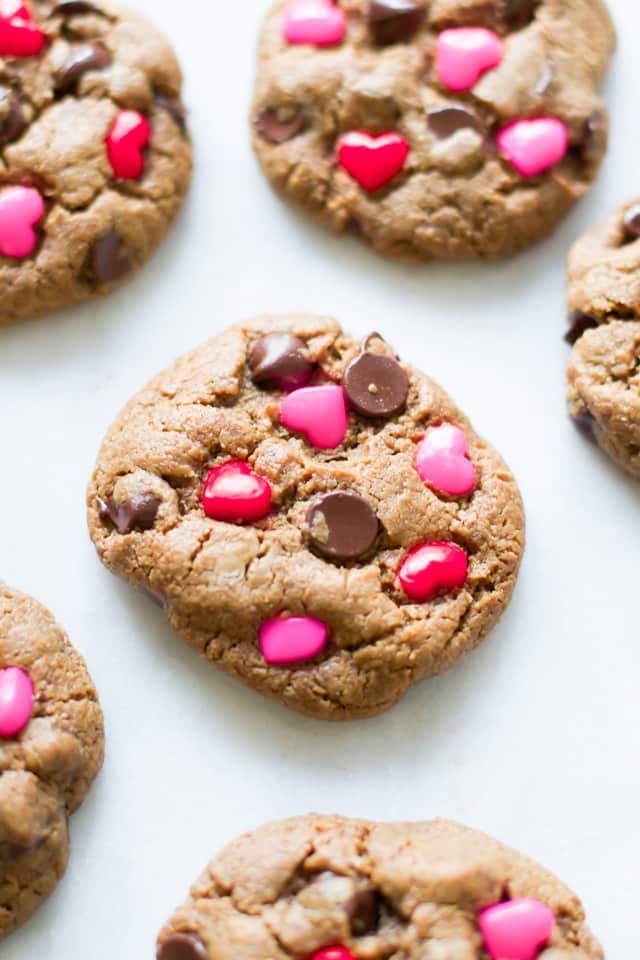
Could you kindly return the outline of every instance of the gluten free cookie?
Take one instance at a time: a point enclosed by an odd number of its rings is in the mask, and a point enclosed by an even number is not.
[[[345,719],[380,713],[398,701],[413,682],[447,669],[479,643],[509,604],[523,549],[523,512],[518,486],[501,458],[474,430],[441,388],[417,369],[400,361],[378,333],[357,342],[330,319],[302,315],[258,318],[225,331],[175,363],[130,401],[106,435],[88,491],[89,527],[100,557],[108,568],[157,596],[178,636],[214,664],[291,707],[319,717]]]
[[[607,144],[607,112],[597,91],[614,48],[614,30],[602,0],[339,0],[279,0],[266,18],[260,41],[257,83],[252,115],[255,150],[267,177],[280,194],[336,232],[356,232],[382,254],[424,261],[472,257],[489,258],[513,253],[544,237],[586,191],[597,172]]]
[[[435,960],[602,960],[602,951],[588,929],[581,903],[552,873],[488,836],[448,821],[381,824],[332,816],[312,815],[269,824],[232,842],[215,857],[192,889],[190,897],[159,933],[156,960],[243,960],[247,957],[281,960],[299,956],[313,960],[343,960],[417,957]]]
[[[102,764],[104,747],[103,719],[96,692],[84,662],[49,612],[34,600],[0,583],[0,940],[26,921],[43,900],[52,893],[65,871],[69,855],[68,818],[82,803]]]
[[[616,463],[636,478],[640,480],[640,203],[636,201],[624,206],[577,241],[570,252],[568,264],[569,281],[568,294],[570,327],[566,338],[573,346],[568,366],[568,390],[569,412],[580,431],[598,443]]]
[[[127,279],[151,256],[171,226],[187,190],[191,172],[191,152],[180,95],[181,73],[169,43],[144,19],[105,0],[61,0],[57,2],[0,0],[0,323],[37,316],[109,291]]]

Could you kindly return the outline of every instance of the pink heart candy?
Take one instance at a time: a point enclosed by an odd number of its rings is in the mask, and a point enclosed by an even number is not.
[[[445,423],[429,429],[418,446],[415,461],[417,470],[422,480],[435,489],[451,496],[466,496],[474,489],[476,482],[476,470],[467,455],[468,445],[466,434],[460,428],[452,424]]]
[[[280,415],[282,423],[287,429],[304,433],[311,444],[318,449],[333,449],[342,443],[346,434],[348,423],[344,392],[341,386],[332,384],[302,388],[296,390],[282,399],[280,406]]]
[[[562,160],[566,154],[569,146],[569,139],[567,127],[562,121],[551,117],[543,117],[527,120],[518,120],[501,129],[497,135],[498,149],[523,177],[532,177],[542,173]]]
[[[463,91],[471,89],[479,80],[482,73],[499,65],[503,57],[503,46],[500,37],[493,31],[483,28],[466,27],[446,29],[438,35],[436,54],[436,67],[441,83],[450,90]]]
[[[375,192],[396,176],[404,167],[409,151],[408,143],[403,136],[395,132],[374,136],[362,131],[350,131],[339,139],[337,151],[339,163],[358,183],[361,187],[369,192]]]
[[[341,43],[345,34],[345,13],[330,0],[290,0],[285,11],[282,26],[284,38],[290,44],[308,44],[318,46],[329,46]]]
[[[536,960],[541,950],[549,942],[555,923],[555,915],[547,905],[535,899],[521,898],[494,905],[480,912],[478,921],[484,940],[484,946],[492,960]]]
[[[37,237],[33,228],[44,216],[45,208],[43,198],[36,189],[22,186],[12,186],[0,190],[0,255],[14,259],[21,259],[30,255],[36,247]]]
[[[7,738],[16,736],[28,723],[32,713],[34,694],[33,684],[28,674],[19,667],[8,667],[0,670],[0,737]]]
[[[259,630],[259,640],[260,648],[266,662],[274,665],[291,663],[311,659],[320,653],[326,645],[328,638],[328,627],[324,622],[314,618],[293,616],[295,617],[277,617],[265,622]]]
[[[415,603],[424,603],[433,599],[442,591],[450,592],[460,588],[465,584],[468,572],[468,558],[464,551],[453,542],[434,542],[418,545],[407,553],[398,570],[398,579],[406,595]]]

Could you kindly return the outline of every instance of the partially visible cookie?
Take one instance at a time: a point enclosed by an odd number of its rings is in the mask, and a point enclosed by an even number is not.
[[[484,834],[445,820],[409,823],[376,823],[333,816],[312,815],[269,824],[232,842],[217,855],[193,887],[190,896],[163,928],[157,942],[156,960],[289,960],[292,956],[314,960],[382,960],[389,957],[434,960],[602,960],[603,953],[586,925],[584,910],[578,898],[547,870]]]
[[[29,5],[18,0],[6,0],[0,10],[0,324],[43,314],[109,291],[127,279],[151,256],[168,231],[185,196],[191,173],[191,151],[181,99],[181,73],[173,51],[164,37],[142,17],[104,0],[35,0]]]
[[[104,746],[103,718],[95,689],[84,663],[50,613],[33,599],[0,584],[0,940],[26,921],[43,900],[49,896],[64,873],[69,855],[68,817],[80,806],[102,765]]]
[[[615,46],[614,30],[603,0],[316,0],[278,0],[267,15],[261,35],[252,121],[254,146],[263,171],[279,194],[336,232],[355,232],[382,254],[420,261],[468,258],[493,258],[521,250],[548,234],[588,188],[596,175],[607,145],[608,113],[597,91]]]
[[[576,242],[569,254],[569,278],[568,295],[570,328],[566,338],[573,346],[568,368],[568,393],[570,414],[581,431],[596,441],[619,465],[633,476],[640,479],[640,203],[634,202],[623,207]]]

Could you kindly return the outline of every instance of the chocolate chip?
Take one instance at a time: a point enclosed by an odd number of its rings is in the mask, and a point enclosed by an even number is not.
[[[570,325],[569,329],[565,335],[565,341],[571,345],[574,345],[587,329],[593,328],[599,325],[597,319],[581,311],[575,310],[569,316],[569,321]]]
[[[260,338],[252,345],[249,355],[249,363],[253,382],[268,389],[294,390],[306,385],[312,376],[314,365],[302,354],[305,344],[298,338],[287,333],[272,333]]]
[[[153,98],[155,106],[166,111],[174,120],[179,127],[184,130],[186,126],[186,109],[181,101],[176,98],[172,98],[162,95],[158,95]]]
[[[427,119],[430,130],[438,137],[442,139],[448,138],[461,129],[470,128],[482,133],[484,129],[479,117],[468,107],[461,105],[454,105],[438,108],[430,111],[427,115]]]
[[[369,551],[375,542],[378,531],[378,521],[375,513],[370,504],[356,493],[344,491],[335,491],[321,496],[312,503],[307,513],[307,522],[313,547],[324,556],[334,560],[345,561],[356,559]]]
[[[378,928],[380,917],[380,899],[374,890],[364,890],[356,893],[345,905],[345,910],[350,921],[351,931],[354,936],[364,936],[375,932]]]
[[[627,210],[624,216],[623,223],[625,234],[625,238],[627,242],[635,241],[640,235],[640,204],[635,204]]]
[[[364,352],[348,366],[343,379],[344,391],[353,408],[365,417],[390,417],[401,411],[404,407],[408,392],[408,379],[406,373],[396,361],[388,357],[368,352]]]
[[[292,139],[304,128],[306,117],[303,109],[299,106],[288,119],[281,119],[276,110],[266,109],[257,115],[254,119],[254,125],[259,134],[270,143],[280,144]]]
[[[161,504],[161,500],[151,493],[137,494],[121,503],[117,503],[113,496],[104,501],[98,498],[101,518],[110,520],[115,526],[120,534],[126,534],[134,530],[145,531],[151,529],[154,525],[158,510]]]
[[[93,13],[105,16],[107,15],[97,6],[87,0],[59,0],[52,10],[52,15],[60,14],[58,15],[69,16],[79,14],[86,14]]]
[[[605,150],[608,134],[608,127],[606,116],[600,111],[595,111],[585,120],[579,141],[570,146],[570,155],[587,171],[591,171],[600,161]]]
[[[499,0],[499,13],[501,21],[508,30],[515,30],[524,26],[532,20],[535,12],[541,1],[542,0]]]
[[[0,93],[0,104],[6,104],[6,108],[3,115],[3,119],[0,125],[0,144],[5,144],[15,141],[22,133],[27,125],[26,120],[20,99],[13,90],[3,89]]]
[[[75,90],[80,79],[86,72],[105,69],[111,64],[111,57],[107,50],[99,43],[87,43],[72,47],[70,54],[55,74],[55,90],[58,95],[64,95]]]
[[[157,949],[156,960],[207,960],[208,956],[207,950],[203,943],[196,934],[188,933],[177,933],[172,935]]]
[[[116,282],[132,270],[133,266],[131,259],[124,251],[122,238],[116,231],[112,230],[94,242],[90,256],[90,266],[93,278],[100,284],[110,284]]]
[[[575,427],[582,436],[592,442],[596,442],[595,431],[595,418],[586,406],[579,413],[571,415],[571,419]]]
[[[404,41],[412,36],[421,26],[425,16],[426,8],[413,0],[370,0],[367,10],[367,19],[370,31],[376,44],[383,45]]]

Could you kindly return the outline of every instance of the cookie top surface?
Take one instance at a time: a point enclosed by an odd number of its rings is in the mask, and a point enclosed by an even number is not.
[[[381,712],[397,702],[412,682],[446,669],[479,643],[506,606],[514,586],[523,547],[523,511],[517,484],[498,454],[474,433],[467,419],[435,383],[411,366],[397,361],[392,350],[377,334],[356,342],[330,319],[303,315],[258,318],[221,333],[156,378],[127,405],[104,440],[88,495],[90,532],[105,565],[160,597],[177,634],[215,663],[290,706],[321,717],[343,719]]]
[[[601,0],[448,0],[334,1],[279,0],[268,15],[261,35],[257,83],[252,114],[255,150],[267,176],[281,194],[336,231],[355,231],[381,253],[417,260],[499,256],[520,250],[545,235],[587,189],[598,169],[607,141],[607,114],[597,92],[615,43],[612,23]]]
[[[373,958],[421,956],[433,960],[500,960],[505,942],[524,960],[601,960],[603,953],[586,926],[582,904],[557,878],[531,860],[483,834],[447,821],[378,824],[332,816],[312,815],[269,824],[230,843],[211,863],[193,887],[188,901],[177,910],[158,938],[157,960],[227,960],[264,957],[283,960],[289,957],[307,957],[319,960],[349,960],[352,956]]]
[[[0,584],[0,939],[25,921],[44,898],[53,890],[65,869],[69,850],[67,818],[82,802],[102,764],[104,748],[103,718],[95,689],[83,661],[48,611],[33,599]]]
[[[0,10],[0,250],[0,323],[35,316],[70,305],[107,291],[130,276],[154,251],[170,227],[187,189],[191,171],[191,150],[180,99],[181,75],[174,53],[162,35],[143,18],[103,0],[20,3],[8,0]]]

